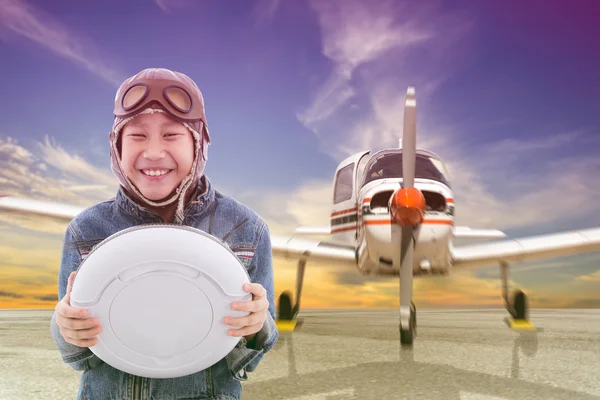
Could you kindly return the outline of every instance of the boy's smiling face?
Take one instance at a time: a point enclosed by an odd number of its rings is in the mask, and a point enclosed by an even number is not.
[[[190,172],[193,164],[195,143],[191,132],[181,123],[160,112],[155,113],[139,115],[124,126],[121,133],[121,156],[122,168],[130,180],[148,200],[158,201],[165,198],[173,192]]]

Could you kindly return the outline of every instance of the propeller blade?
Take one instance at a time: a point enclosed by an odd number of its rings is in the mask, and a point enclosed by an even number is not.
[[[403,188],[412,188],[414,185],[415,167],[416,159],[416,99],[415,90],[412,86],[407,89],[404,112],[404,118],[402,142],[402,152]]]
[[[390,200],[389,206],[392,217],[397,224],[392,230],[392,239],[398,244],[398,232],[401,236],[397,254],[394,258],[394,263],[399,264],[400,296],[400,332],[402,345],[411,345],[416,335],[416,317],[412,311],[413,274],[415,238],[415,234],[424,216],[425,208],[425,201],[421,192],[414,187],[416,156],[416,99],[414,87],[409,87],[406,94],[402,143],[402,175],[403,181],[402,188],[396,191]]]

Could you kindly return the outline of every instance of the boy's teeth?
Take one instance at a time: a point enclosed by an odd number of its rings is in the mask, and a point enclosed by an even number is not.
[[[158,176],[166,174],[169,171],[167,170],[142,170],[142,171],[145,175],[154,176]]]

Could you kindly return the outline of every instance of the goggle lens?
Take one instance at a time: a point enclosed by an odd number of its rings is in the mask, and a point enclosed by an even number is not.
[[[132,87],[127,91],[123,97],[122,102],[123,110],[127,111],[135,107],[145,98],[148,91],[148,87],[144,85],[137,85]]]
[[[164,89],[164,96],[167,101],[175,108],[184,113],[189,113],[192,109],[192,100],[186,91],[179,87],[174,86],[170,86]]]

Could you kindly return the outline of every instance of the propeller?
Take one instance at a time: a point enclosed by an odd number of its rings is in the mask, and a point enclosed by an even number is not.
[[[407,90],[404,112],[404,121],[402,141],[403,185],[404,188],[412,188],[414,185],[414,181],[416,157],[416,98],[414,88],[410,87]]]
[[[410,87],[407,90],[404,111],[404,120],[402,142],[402,187],[396,190],[390,199],[389,206],[391,217],[396,224],[392,224],[392,239],[396,243],[400,242],[398,247],[400,251],[394,258],[394,264],[399,265],[400,273],[400,325],[401,343],[411,345],[416,335],[416,310],[412,310],[412,290],[415,238],[415,234],[423,221],[425,213],[425,199],[420,190],[414,187],[416,159],[416,98],[414,88]]]

